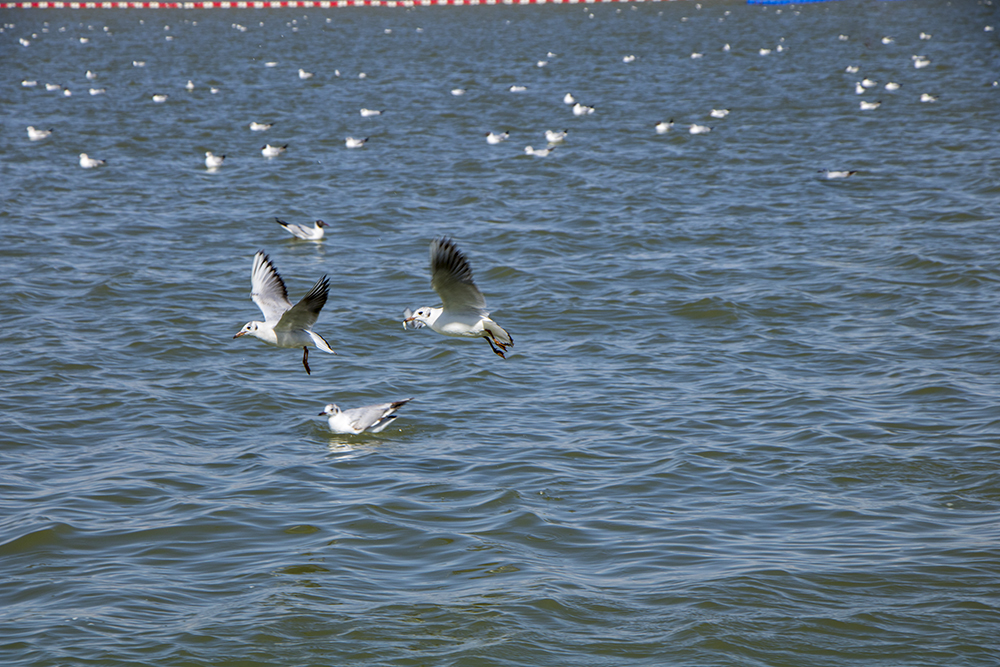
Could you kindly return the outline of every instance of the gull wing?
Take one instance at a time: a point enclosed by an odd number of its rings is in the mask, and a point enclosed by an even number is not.
[[[396,417],[393,413],[412,399],[410,398],[390,403],[372,405],[348,410],[344,412],[353,428],[361,430],[372,428],[372,432],[379,432]]]
[[[255,254],[252,272],[252,288],[251,297],[261,310],[265,318],[265,321],[269,323],[278,321],[286,311],[292,308],[292,304],[288,301],[286,286],[268,257],[263,251],[259,251]]]
[[[329,285],[328,277],[324,275],[300,301],[284,313],[275,327],[275,331],[302,329],[309,331],[318,318],[320,312],[327,300]]]
[[[474,283],[472,271],[465,257],[457,248],[451,239],[443,237],[432,242],[430,248],[432,287],[439,294],[445,311],[461,311],[472,310],[484,312],[486,307],[486,300]]]
[[[275,221],[296,237],[308,240],[309,236],[309,230],[300,225],[283,221],[275,217]]]

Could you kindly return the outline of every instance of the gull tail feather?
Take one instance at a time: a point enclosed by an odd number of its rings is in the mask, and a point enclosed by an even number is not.
[[[509,333],[492,320],[487,320],[484,327],[496,341],[506,347],[513,346],[513,338]]]
[[[332,348],[323,337],[316,333],[311,331],[306,332],[310,335],[316,348],[329,353],[336,354]]]

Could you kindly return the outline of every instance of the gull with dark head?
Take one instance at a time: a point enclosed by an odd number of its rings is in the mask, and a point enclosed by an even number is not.
[[[283,227],[287,231],[297,238],[305,240],[319,241],[325,236],[324,228],[330,226],[322,220],[316,220],[313,227],[297,224],[285,222],[275,217],[275,221]]]
[[[404,329],[411,323],[416,329],[426,325],[442,335],[472,338],[485,338],[495,354],[503,358],[508,348],[514,345],[511,335],[489,317],[484,296],[474,283],[472,271],[467,260],[451,239],[445,237],[433,240],[430,247],[431,285],[441,299],[442,305],[438,307],[421,307],[414,313],[408,309],[404,313]]]
[[[309,292],[294,306],[289,302],[285,285],[269,258],[263,251],[258,251],[254,257],[252,272],[252,288],[251,297],[261,310],[265,318],[264,322],[256,321],[248,322],[233,338],[237,338],[249,334],[277,347],[290,348],[303,347],[302,363],[308,375],[312,373],[308,363],[308,350],[309,344],[331,354],[335,353],[323,337],[311,330],[327,300],[329,285],[326,275],[320,278]]]
[[[412,399],[408,398],[402,400],[389,403],[370,405],[362,407],[342,410],[335,404],[327,404],[319,416],[328,416],[328,422],[330,430],[335,433],[342,433],[359,434],[366,431],[373,433],[379,433],[398,417],[395,412],[401,407]]]

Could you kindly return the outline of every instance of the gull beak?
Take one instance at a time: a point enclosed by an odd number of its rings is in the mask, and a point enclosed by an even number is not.
[[[242,336],[245,335],[246,332],[241,330],[241,331],[234,335],[233,337],[234,339]]]
[[[321,416],[326,415],[326,411],[325,410],[322,412],[318,413],[318,416]]]

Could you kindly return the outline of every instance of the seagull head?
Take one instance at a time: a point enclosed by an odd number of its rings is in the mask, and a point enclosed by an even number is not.
[[[341,411],[337,405],[333,404],[327,404],[322,412],[318,416],[328,415],[332,416],[340,413]]]
[[[321,220],[316,220],[315,223],[316,227],[320,228],[325,227],[329,227],[330,225]]]
[[[248,334],[256,336],[259,328],[260,322],[255,321],[251,321],[244,325],[242,329],[238,333],[234,335],[234,339]]]
[[[416,309],[416,312],[411,312],[408,308],[404,313],[403,325],[406,329],[408,325],[412,324],[414,329],[420,328],[426,325],[431,325],[434,320],[436,320],[442,309],[438,309],[426,307]],[[436,315],[434,311],[438,311]]]

